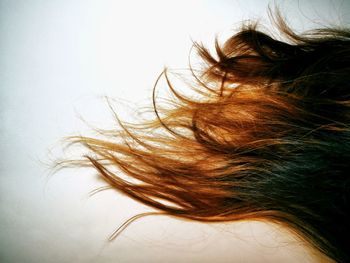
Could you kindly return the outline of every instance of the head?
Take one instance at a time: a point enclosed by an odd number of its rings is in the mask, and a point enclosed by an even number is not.
[[[126,124],[119,120],[120,130],[101,132],[101,137],[73,136],[68,140],[86,147],[86,153],[78,165],[91,165],[113,187],[132,198],[174,217],[207,222],[218,222],[256,219],[281,224],[300,236],[312,246],[336,261],[345,262],[350,260],[349,248],[350,243],[346,233],[350,232],[350,113],[350,30],[335,28],[318,29],[301,34],[294,33],[277,13],[275,20],[282,37],[277,38],[260,31],[257,24],[244,25],[240,31],[231,37],[222,45],[216,42],[216,53],[212,54],[203,46],[195,43],[195,48],[205,64],[205,69],[199,74],[192,68],[193,77],[196,81],[189,88],[197,92],[198,96],[185,96],[173,87],[166,69],[162,75],[167,81],[173,96],[170,103],[172,107],[160,109],[156,103],[155,92],[153,102],[154,120],[134,125]],[[124,179],[120,172],[136,180]]]

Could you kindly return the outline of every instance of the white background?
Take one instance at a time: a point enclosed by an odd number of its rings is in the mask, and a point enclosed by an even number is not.
[[[48,179],[49,170],[47,165],[53,157],[60,154],[60,139],[65,136],[85,132],[88,128],[79,117],[80,114],[89,124],[107,128],[115,124],[102,96],[109,96],[132,108],[148,105],[154,81],[165,65],[171,68],[186,68],[191,39],[212,45],[215,35],[223,36],[231,34],[241,20],[261,18],[262,23],[266,23],[268,1],[263,0],[179,1],[45,0],[0,0],[0,199],[0,263],[76,262],[265,262],[314,262],[304,248],[276,227],[256,222],[208,225],[158,216],[145,218],[132,224],[112,243],[105,242],[110,233],[129,217],[149,209],[112,191],[106,191],[89,198],[88,192],[104,184],[88,169],[65,170]],[[350,1],[291,1],[276,1],[289,22],[299,30],[317,27],[322,22],[349,25]],[[125,120],[130,115],[120,112]]]

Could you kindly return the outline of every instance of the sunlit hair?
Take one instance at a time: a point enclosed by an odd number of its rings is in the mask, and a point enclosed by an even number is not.
[[[255,219],[281,224],[298,234],[323,253],[338,262],[350,262],[349,222],[350,150],[350,30],[329,28],[315,30],[302,34],[295,34],[277,14],[275,20],[283,41],[279,40],[258,30],[257,24],[246,25],[222,45],[217,42],[215,56],[199,43],[194,46],[207,67],[199,74],[192,68],[193,77],[197,81],[190,86],[192,95],[187,97],[172,86],[167,70],[161,75],[167,82],[172,94],[168,108],[156,103],[156,91],[153,95],[154,120],[136,124],[128,124],[119,120],[120,129],[113,131],[101,131],[101,137],[94,138],[81,136],[69,137],[70,142],[86,147],[84,158],[78,165],[92,165],[113,188],[140,202],[172,216],[199,221],[213,222]]]

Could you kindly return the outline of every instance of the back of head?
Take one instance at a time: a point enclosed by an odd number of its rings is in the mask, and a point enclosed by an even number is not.
[[[277,24],[285,40],[278,40],[258,30],[256,25],[245,26],[222,46],[217,43],[215,56],[198,43],[196,47],[207,66],[203,74],[197,77],[196,90],[202,95],[200,100],[186,97],[178,92],[169,84],[176,99],[174,108],[161,111],[154,102],[156,118],[137,127],[121,123],[122,129],[104,138],[72,137],[72,141],[84,145],[90,151],[86,156],[86,163],[94,166],[113,187],[135,199],[173,216],[207,222],[231,221],[246,219],[261,219],[281,224],[294,231],[332,259],[341,262],[350,262],[350,244],[346,234],[350,232],[349,222],[350,156],[350,31],[343,29],[325,28],[298,35],[288,28],[277,14]],[[117,167],[125,174],[137,179],[137,183],[122,179],[111,167]],[[122,138],[123,142],[114,141],[115,136]]]
[[[220,107],[215,102],[213,108],[198,109],[194,123],[196,139],[211,150],[229,154],[235,165],[245,166],[242,170],[232,173],[230,179],[238,185],[231,188],[239,197],[240,205],[249,207],[249,211],[291,227],[330,257],[341,262],[348,262],[350,244],[345,233],[349,233],[350,211],[349,197],[350,189],[350,107],[350,30],[330,28],[314,30],[298,36],[278,16],[278,24],[280,31],[286,38],[286,42],[279,41],[257,30],[255,25],[250,25],[229,39],[221,49],[217,44],[217,59],[210,55],[205,48],[199,47],[200,54],[211,65],[206,73],[207,79],[221,82],[223,96]],[[235,88],[230,90],[230,84],[235,84]]]

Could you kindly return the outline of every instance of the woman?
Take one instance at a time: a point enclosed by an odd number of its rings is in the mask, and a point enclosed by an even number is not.
[[[191,68],[195,81],[191,87],[198,95],[189,97],[181,94],[172,86],[167,69],[161,76],[165,78],[174,97],[169,103],[171,107],[160,109],[153,93],[154,120],[135,125],[119,122],[121,129],[114,132],[102,130],[100,138],[78,136],[70,137],[68,141],[85,146],[88,151],[83,159],[73,164],[93,166],[110,185],[125,194],[168,215],[186,219],[208,222],[247,220],[263,220],[285,226],[330,258],[339,262],[350,262],[350,243],[346,235],[349,231],[350,139],[350,31],[346,29],[330,28],[319,29],[299,35],[294,33],[277,13],[274,20],[284,40],[279,40],[258,30],[257,23],[243,26],[241,31],[229,38],[223,46],[216,42],[216,54],[212,55],[206,48],[198,44],[193,45],[205,63],[205,69],[199,74]],[[124,173],[134,180],[122,179],[114,168]]]

